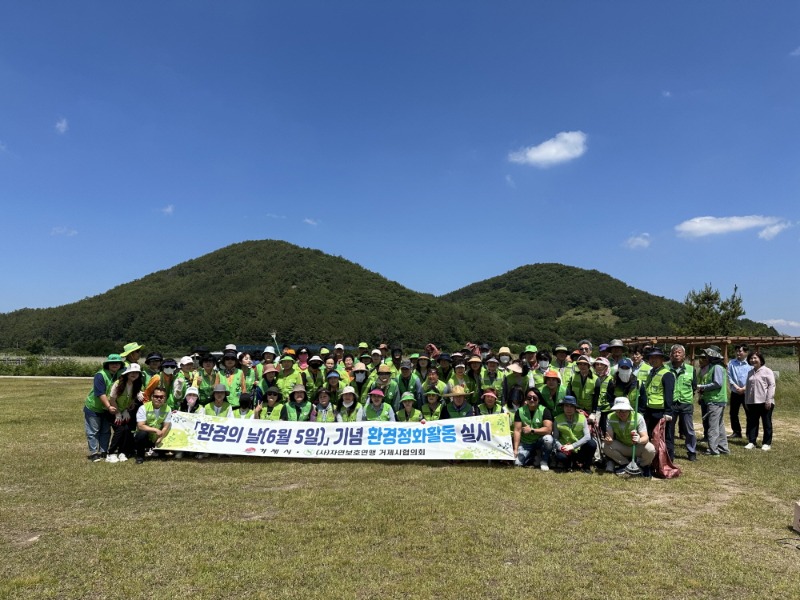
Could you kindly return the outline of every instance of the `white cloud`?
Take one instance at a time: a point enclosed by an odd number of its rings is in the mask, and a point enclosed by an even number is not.
[[[672,92],[668,90],[663,90],[661,93],[663,98],[671,98],[672,96]]]
[[[800,57],[800,47],[797,48],[791,52],[790,51],[790,56],[796,57]]]
[[[572,131],[570,132],[560,132],[554,137],[535,146],[524,147],[517,151],[509,153],[508,160],[513,163],[536,166],[542,169],[578,158],[586,152],[587,147],[586,143],[587,135],[581,131]]]
[[[760,229],[759,237],[768,241],[772,239],[779,233],[792,225],[779,217],[756,215],[748,216],[716,217],[706,216],[693,218],[676,225],[675,229],[679,236],[692,238],[731,233],[753,229]]]
[[[77,235],[78,231],[73,228],[65,226],[57,226],[52,228],[50,236],[62,236],[71,237]]]
[[[160,212],[165,215],[168,216],[172,215],[174,212],[174,205],[170,204],[160,209]]]
[[[286,219],[286,216],[284,215],[279,215],[271,213],[267,213],[265,216],[268,218],[279,219]]]
[[[770,319],[761,321],[764,323],[776,327],[785,327],[800,328],[800,322],[791,320],[779,319]]]
[[[763,239],[768,241],[771,240],[784,230],[791,227],[791,223],[787,222],[781,222],[774,225],[765,228],[758,233],[759,238]]]
[[[318,220],[313,219],[309,218],[306,218],[302,221],[305,223],[312,226],[315,226],[319,225],[320,221]]]
[[[62,116],[55,125],[55,128],[58,133],[63,135],[68,131],[69,127],[68,120]]]
[[[624,246],[632,250],[649,248],[651,242],[650,233],[642,233],[642,234],[630,237],[624,242]]]
[[[515,182],[511,176],[511,175],[507,174],[505,177],[505,181],[508,186],[513,189],[516,189],[516,185]]]

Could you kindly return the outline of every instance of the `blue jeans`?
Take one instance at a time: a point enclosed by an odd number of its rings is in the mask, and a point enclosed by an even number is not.
[[[532,444],[520,444],[515,462],[516,466],[524,466],[532,464],[537,452],[540,451],[540,458],[542,462],[547,463],[553,446],[554,441],[552,435],[545,435]]]
[[[107,453],[111,434],[111,428],[112,418],[111,414],[106,411],[99,413],[93,411],[84,406],[85,429],[90,455],[101,453]]]

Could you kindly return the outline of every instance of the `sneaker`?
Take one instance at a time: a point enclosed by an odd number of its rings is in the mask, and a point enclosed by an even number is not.
[[[155,451],[152,447],[145,452],[145,457],[150,458],[154,456],[155,456]]]
[[[540,465],[540,470],[546,472],[550,470],[548,465],[546,462],[542,462]]]
[[[719,453],[722,455],[728,455],[730,454],[730,450],[728,449],[719,449]]]
[[[95,453],[90,455],[86,458],[92,462],[100,462],[104,459],[100,453]]]
[[[734,433],[727,435],[727,438],[730,439],[741,439],[742,437],[743,436],[739,433]]]
[[[764,451],[769,451],[771,448],[772,447],[768,444],[763,444],[761,448]]]
[[[703,453],[703,455],[707,456],[718,457],[720,456],[718,452],[714,452],[710,450],[705,450]]]
[[[612,460],[608,459],[606,463],[605,471],[608,473],[614,473],[615,468],[615,464]]]
[[[652,478],[652,471],[650,466],[646,466],[648,467],[642,467],[641,472],[642,477],[647,478]]]
[[[115,454],[110,454],[106,457],[105,462],[110,463],[115,463],[119,462],[118,456]]]
[[[688,459],[690,462],[694,462],[698,459],[697,458],[696,452],[692,452],[688,453]]]
[[[142,464],[143,464],[144,460],[144,458],[142,457],[136,457],[136,461],[135,461],[137,465]]]
[[[753,443],[749,443],[743,447],[745,448],[743,449],[750,450],[751,450],[755,448],[755,444]]]
[[[119,453],[118,458],[118,462],[124,462],[128,460],[128,457],[123,453]]]

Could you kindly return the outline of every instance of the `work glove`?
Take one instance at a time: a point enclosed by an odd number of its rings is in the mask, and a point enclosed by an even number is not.
[[[632,431],[631,434],[631,438],[633,442],[638,444],[640,440],[640,436],[637,431]]]
[[[119,412],[115,414],[114,426],[117,427],[121,426],[123,422],[122,419],[122,413]]]
[[[664,417],[663,417],[666,422],[669,422],[673,420],[673,419],[672,415],[666,414],[668,415],[664,415]]]
[[[121,421],[123,422],[121,423],[128,423],[130,420],[130,414],[127,408],[122,413],[121,417],[122,417]]]

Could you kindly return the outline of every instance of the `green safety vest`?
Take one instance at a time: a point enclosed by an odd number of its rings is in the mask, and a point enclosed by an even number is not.
[[[395,380],[397,384],[400,397],[405,392],[409,392],[413,393],[416,400],[417,387],[416,383],[420,380],[416,374],[417,373],[412,372],[407,384],[403,380],[402,376],[398,376]]]
[[[702,398],[706,403],[727,404],[728,387],[727,374],[724,373],[722,387],[716,390],[702,392]],[[713,374],[717,365],[709,365],[708,370],[703,374],[701,374],[701,379],[700,383],[703,385],[713,383]]]
[[[279,402],[275,402],[277,403],[271,409],[265,404],[262,405],[262,420],[280,420],[280,417],[284,404]]]
[[[607,375],[600,379],[599,390],[598,409],[602,412],[609,412],[611,408],[607,398],[607,390],[609,383],[611,380],[610,376]]]
[[[102,402],[99,397],[95,396],[94,391],[94,387],[92,387],[85,401],[85,407],[97,413],[107,410],[105,406]],[[110,371],[102,369],[97,373],[101,374],[104,380],[106,388],[105,395],[107,396],[110,394],[111,388],[114,382],[114,378]]]
[[[495,371],[495,377],[491,378],[489,369],[485,369],[481,378],[481,391],[494,390],[497,396],[497,400],[498,404],[502,404],[503,396],[503,381],[504,377],[500,371]]]
[[[440,396],[442,396],[447,387],[445,383],[440,380],[434,385],[428,382],[423,385],[423,395],[428,391],[434,389],[438,392]]]
[[[651,365],[643,361],[640,366],[636,373],[636,376],[639,381],[643,383],[646,383],[648,375],[652,369]]]
[[[298,373],[293,370],[286,374],[282,371],[277,375],[274,385],[280,389],[282,396],[285,401],[289,401],[291,392],[295,385],[301,382],[301,378]]]
[[[202,407],[212,402],[213,398],[213,389],[219,380],[217,371],[213,371],[209,377],[203,368],[195,375],[194,386],[198,388],[198,402]]]
[[[588,412],[592,411],[593,398],[596,382],[596,377],[591,374],[587,376],[586,381],[582,383],[580,372],[576,370],[572,377],[570,386],[573,393],[576,398],[578,408],[582,409]]]
[[[391,407],[383,401],[380,406],[380,413],[376,410],[373,403],[369,402],[364,408],[365,421],[390,421],[390,413]]]
[[[251,367],[246,373],[244,370],[241,371],[245,386],[245,391],[249,391],[253,389],[255,382],[259,379],[261,379],[257,377],[257,370],[255,367]]]
[[[553,415],[563,413],[559,404],[566,395],[566,386],[560,385],[556,393],[556,398],[553,398],[550,389],[545,385],[541,391],[543,398],[543,406],[544,406],[551,410]]]
[[[628,422],[621,422],[615,410],[614,414],[608,416],[608,423],[611,427],[615,438],[622,443],[629,447],[634,445],[632,438],[632,432],[637,429],[638,413],[634,412],[631,412],[627,421]]]
[[[124,386],[123,391],[116,399],[117,410],[121,411],[125,410],[130,407],[134,404],[134,399],[128,395],[127,390],[127,386]]]
[[[527,405],[524,405],[518,409],[517,413],[523,426],[526,425],[534,429],[540,429],[543,425],[543,415],[545,410],[544,406],[540,404],[532,415]],[[540,434],[528,433],[530,434],[522,433],[520,439],[522,444],[533,444],[542,437]]]
[[[239,396],[242,391],[243,372],[237,368],[229,375],[225,374],[222,370],[219,374],[220,383],[224,384],[229,392],[228,401],[233,408],[238,408],[239,404]]]
[[[401,410],[395,414],[396,420],[402,422],[419,422],[422,418],[423,415],[421,411],[413,407],[411,416],[407,415],[405,408]]]
[[[204,410],[205,414],[209,416],[215,416],[226,417],[230,405],[227,401],[223,401],[220,410],[219,415],[216,415],[214,408],[215,406],[213,402],[209,403],[205,405]]]
[[[310,401],[306,400],[299,405],[293,402],[290,402],[285,406],[287,414],[287,421],[310,421],[310,415],[313,405]]]
[[[423,417],[426,421],[435,421],[440,419],[441,412],[443,404],[438,401],[434,409],[431,409],[430,404],[426,403],[421,409]]]
[[[145,424],[148,426],[161,429],[165,420],[170,413],[170,409],[165,402],[160,409],[155,409],[152,402],[147,402],[143,404],[145,411]],[[150,431],[149,436],[151,440],[155,440],[158,436]]]
[[[321,370],[318,370],[315,375],[310,369],[304,371],[301,371],[301,376],[302,382],[306,389],[308,396],[312,398],[315,397],[317,390],[318,390],[325,386],[325,380]]]
[[[670,371],[675,375],[675,385],[673,398],[677,403],[686,404],[693,404],[694,393],[692,387],[692,382],[694,378],[694,368],[692,365],[685,363],[676,370],[670,362]]]
[[[472,411],[472,405],[468,402],[464,402],[460,409],[454,405],[452,401],[447,403],[447,408],[448,414],[450,418],[463,418],[468,416]]]
[[[576,418],[572,425],[569,424],[565,415],[561,414],[555,417],[555,424],[559,432],[559,443],[562,445],[573,444],[583,437],[584,426],[586,419],[582,413],[576,412],[575,415]]]
[[[351,408],[350,414],[347,413],[348,409],[346,407],[342,406],[339,412],[342,422],[355,422],[358,420],[359,406],[359,402],[354,402],[354,404]]]
[[[254,410],[252,409],[248,410],[245,414],[241,414],[240,408],[236,407],[232,407],[232,418],[237,419],[252,419],[254,415]]]
[[[317,406],[316,418],[316,422],[327,422],[331,423],[336,421],[335,408],[332,404],[329,403],[327,409],[320,410],[319,406]]]
[[[502,414],[504,412],[501,404],[496,402],[493,408],[490,409],[485,403],[481,403],[478,407],[478,411],[480,415]]]
[[[665,374],[669,373],[669,368],[664,365],[658,370],[651,369],[646,383],[647,403],[648,408],[657,410],[661,410],[665,407],[664,390],[662,380]]]

